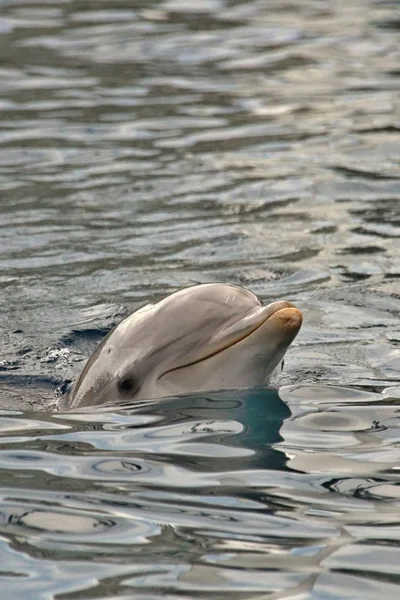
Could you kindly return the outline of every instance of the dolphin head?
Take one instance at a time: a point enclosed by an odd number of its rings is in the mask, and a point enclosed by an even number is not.
[[[251,292],[238,286],[226,284],[203,284],[180,290],[154,305],[146,305],[125,319],[108,334],[95,351],[72,390],[66,403],[69,408],[163,397],[179,394],[214,390],[257,387],[266,383],[300,329],[302,322],[302,313],[288,301],[276,301],[266,306]]]

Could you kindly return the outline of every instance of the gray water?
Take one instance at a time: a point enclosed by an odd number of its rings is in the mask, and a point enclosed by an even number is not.
[[[389,600],[399,598],[400,568],[399,406],[400,396],[400,275],[399,6],[397,1],[248,0],[148,1],[0,0],[0,328],[0,579],[1,599],[235,599]],[[105,333],[129,311],[191,283],[227,281],[246,286],[267,301],[280,298],[293,301],[304,311],[304,327],[287,356],[279,390],[216,393],[71,414],[44,410],[61,396]]]

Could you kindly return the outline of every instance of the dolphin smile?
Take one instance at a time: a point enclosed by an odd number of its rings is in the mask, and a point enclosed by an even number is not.
[[[103,404],[165,397],[175,395],[224,389],[253,388],[266,384],[301,327],[303,315],[292,303],[284,301],[276,301],[266,306],[250,291],[235,285],[217,283],[193,286],[177,291],[154,305],[146,305],[122,321],[102,341],[86,364],[80,377],[63,403],[63,408],[76,408]]]
[[[287,334],[293,333],[295,336],[302,325],[302,314],[294,305],[286,301],[277,301],[265,306],[261,305],[262,310],[234,325],[229,330],[224,332],[226,337],[217,341],[211,340],[208,345],[203,349],[205,354],[190,362],[184,362],[180,366],[175,366],[164,373],[160,375],[159,379],[173,371],[193,365],[212,357],[229,348],[249,337],[269,320],[273,318],[278,319],[282,327],[282,331],[286,330]]]

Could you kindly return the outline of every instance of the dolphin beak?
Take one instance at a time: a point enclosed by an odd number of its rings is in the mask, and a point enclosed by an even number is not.
[[[289,302],[286,302],[284,307],[277,307],[266,320],[265,323],[276,328],[277,332],[283,335],[284,338],[291,336],[293,340],[301,328],[303,318],[300,310]],[[282,304],[280,301],[275,304]]]
[[[176,370],[193,365],[214,356],[251,336],[256,331],[261,329],[265,330],[266,344],[274,349],[282,348],[286,349],[297,335],[302,325],[302,314],[300,310],[288,301],[276,301],[266,306],[260,305],[251,312],[233,323],[229,323],[223,328],[215,333],[204,347],[205,351],[201,352],[197,351],[192,356],[188,355],[169,369],[161,374],[158,379]]]

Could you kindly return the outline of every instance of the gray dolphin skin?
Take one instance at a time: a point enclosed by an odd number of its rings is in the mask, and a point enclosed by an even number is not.
[[[88,361],[81,375],[68,396],[63,407],[72,409],[109,403],[119,403],[199,392],[228,389],[253,388],[266,384],[300,329],[303,315],[294,305],[285,301],[276,301],[266,306],[250,291],[232,284],[213,283],[193,286],[177,291],[156,304],[147,305],[127,317],[108,334]]]

